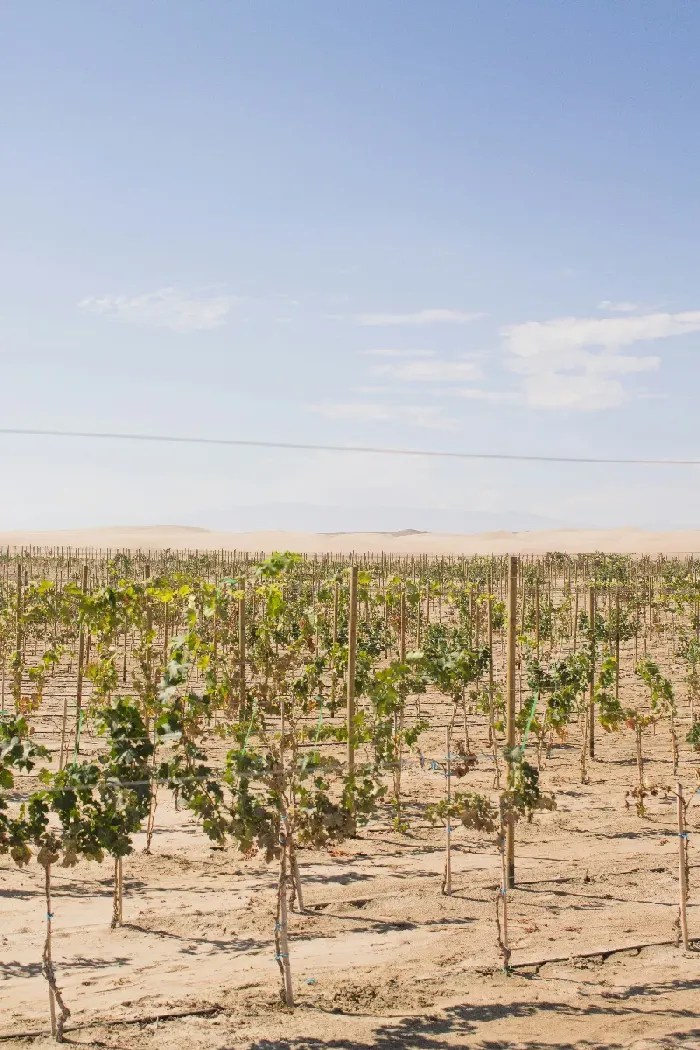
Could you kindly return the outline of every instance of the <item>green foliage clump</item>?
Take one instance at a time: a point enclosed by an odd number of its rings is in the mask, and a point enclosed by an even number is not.
[[[605,653],[594,691],[594,698],[598,708],[600,724],[606,732],[612,732],[618,730],[625,719],[625,712],[614,691],[617,668],[617,661],[615,657]]]
[[[8,816],[8,806],[2,792],[10,790],[14,787],[14,777],[17,772],[30,773],[39,759],[49,757],[48,751],[31,739],[29,726],[24,716],[11,715],[0,719],[0,854],[9,853],[13,861],[19,866],[26,864],[32,855],[27,844],[28,834],[28,826],[25,806],[20,811],[19,817]]]
[[[543,794],[539,785],[539,771],[525,760],[522,747],[509,748],[505,747],[504,756],[508,765],[507,789],[500,795],[500,808],[503,819],[518,819],[525,816],[530,823],[536,810],[552,810],[556,808],[555,800],[551,796]]]
[[[700,752],[700,719],[696,719],[686,737],[686,742],[691,745],[696,752]]]
[[[426,818],[433,824],[440,822],[446,824],[455,820],[459,820],[465,828],[488,833],[495,832],[498,826],[498,810],[486,796],[475,792],[456,792],[453,798],[449,800],[444,799],[437,803],[426,805],[425,814]]]

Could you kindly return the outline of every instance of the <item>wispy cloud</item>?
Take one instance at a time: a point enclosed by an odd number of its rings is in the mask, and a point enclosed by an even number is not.
[[[460,397],[470,400],[476,400],[497,403],[516,403],[522,399],[520,395],[514,391],[494,390],[472,387],[453,387],[443,393]]]
[[[432,405],[398,405],[374,402],[362,403],[328,403],[309,406],[310,410],[331,420],[347,420],[365,423],[379,422],[402,423],[421,428],[455,431],[458,427],[458,421],[446,416],[440,406]]]
[[[445,309],[424,309],[413,313],[363,313],[355,316],[356,323],[362,326],[389,326],[412,325],[426,325],[444,323],[466,323],[483,317],[484,313]]]
[[[230,296],[203,296],[190,294],[173,287],[168,287],[131,298],[121,295],[109,295],[85,298],[78,304],[80,308],[103,315],[113,320],[150,327],[165,327],[177,332],[207,330],[221,326],[225,321],[233,305],[241,301]]]
[[[625,313],[633,313],[645,309],[642,305],[634,302],[625,300],[617,301],[603,300],[598,305],[599,310],[610,312]]]
[[[563,317],[542,321],[530,321],[503,327],[500,332],[506,372],[510,374],[510,382],[495,385],[484,382],[482,372],[488,368],[487,361],[475,360],[475,355],[444,359],[433,350],[406,350],[391,347],[360,351],[376,359],[369,369],[369,375],[393,386],[392,396],[396,396],[397,384],[420,384],[436,403],[450,397],[496,404],[519,404],[532,409],[592,412],[615,408],[635,399],[661,396],[653,386],[644,385],[643,377],[658,371],[662,362],[660,356],[639,353],[637,345],[700,332],[700,310],[677,313],[655,312],[635,314],[619,305],[616,317]],[[455,422],[435,407],[374,404],[327,406],[323,410],[329,417],[371,420],[420,421],[420,425],[453,428]]]
[[[608,318],[591,318],[569,317],[553,319],[545,322],[532,321],[506,327],[501,330],[507,349],[514,354],[524,357],[533,357],[546,353],[558,353],[564,350],[588,347],[599,347],[609,350],[631,345],[636,342],[653,340],[688,334],[700,331],[700,310],[680,313],[650,313],[634,317]]]
[[[429,358],[427,359],[401,360],[374,366],[371,370],[372,375],[395,379],[403,382],[426,383],[453,382],[463,382],[477,379],[481,371],[473,362],[461,360],[454,361]]]
[[[560,408],[593,411],[620,406],[634,397],[648,396],[646,391],[633,391],[623,383],[622,377],[655,371],[660,367],[660,357],[619,353],[621,349],[636,344],[700,332],[700,310],[674,314],[656,313],[615,318],[559,318],[544,322],[528,322],[502,329],[504,346],[509,356],[507,364],[510,371],[521,377],[520,389],[526,404],[532,408],[553,409]]]
[[[364,356],[373,356],[383,358],[413,358],[436,357],[436,352],[432,350],[425,350],[417,349],[409,350],[394,348],[374,348],[372,349],[360,350],[359,353]]]

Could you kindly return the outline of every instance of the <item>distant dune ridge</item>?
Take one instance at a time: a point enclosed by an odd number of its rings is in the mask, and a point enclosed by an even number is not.
[[[144,550],[181,549],[260,551],[289,550],[304,553],[378,553],[448,555],[561,552],[566,553],[609,552],[649,554],[670,554],[700,552],[700,530],[650,531],[632,527],[594,530],[576,529],[552,529],[518,532],[498,531],[467,534],[421,532],[410,529],[391,532],[321,533],[286,531],[222,532],[187,526],[117,526],[109,527],[44,531],[17,531],[0,533],[0,546],[14,548],[29,546]]]

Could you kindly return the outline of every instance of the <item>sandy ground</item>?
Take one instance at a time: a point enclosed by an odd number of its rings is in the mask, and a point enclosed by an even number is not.
[[[292,1014],[280,1005],[273,938],[276,869],[258,856],[245,859],[232,847],[213,849],[192,818],[162,800],[152,856],[144,856],[142,838],[125,865],[125,925],[111,932],[111,862],[56,871],[54,960],[75,1028],[66,1034],[74,1045],[145,1050],[186,1046],[192,1050],[353,1050],[368,1047],[426,1050],[467,1045],[481,1050],[628,1047],[638,1050],[700,1046],[700,950],[685,953],[676,944],[678,842],[674,799],[657,794],[644,820],[624,804],[625,791],[635,783],[634,739],[629,732],[601,738],[589,785],[579,784],[577,731],[554,750],[542,773],[544,787],[556,794],[557,809],[517,828],[517,888],[509,894],[513,974],[503,974],[496,942],[495,903],[500,870],[498,855],[489,837],[459,829],[453,835],[453,896],[440,894],[445,831],[430,827],[423,815],[425,803],[444,796],[445,776],[411,756],[403,775],[410,825],[408,835],[393,831],[387,811],[338,849],[300,852],[306,912],[290,916],[290,953],[298,1006]],[[11,1034],[47,1028],[47,990],[41,971],[44,907],[41,871],[35,863],[21,871],[0,857],[0,1031],[8,1047],[53,1045],[45,1034],[30,1041]],[[492,791],[493,771],[483,721],[472,726],[479,765],[455,786]],[[672,780],[668,734],[660,730],[646,739],[648,781],[664,785]],[[690,931],[700,949],[700,858],[691,847]],[[683,777],[689,792],[697,786],[697,758],[683,745]],[[444,733],[434,729],[420,740],[425,755],[443,757]],[[444,701],[428,696],[425,707],[434,725],[443,725],[448,713]],[[689,813],[691,833],[700,830],[700,794]],[[622,679],[625,694],[637,688],[628,663]]]
[[[422,554],[444,555],[544,553],[554,551],[565,553],[614,552],[647,554],[700,553],[700,530],[653,532],[631,527],[605,530],[549,530],[526,532],[490,532],[475,534],[405,533],[313,533],[274,531],[239,533],[217,532],[199,528],[172,526],[134,527],[125,526],[44,532],[18,531],[0,533],[0,547],[25,547],[29,546],[128,549],[184,549],[257,551],[288,550],[301,552]]]

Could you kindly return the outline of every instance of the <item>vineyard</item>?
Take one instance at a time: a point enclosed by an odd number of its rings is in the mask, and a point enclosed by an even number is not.
[[[66,1041],[87,1045],[294,1048],[493,1046],[627,1045],[640,1035],[695,1032],[700,981],[700,913],[694,901],[692,840],[700,811],[700,558],[554,554],[540,557],[253,556],[234,552],[125,552],[28,549],[0,556],[0,901],[0,1039],[17,1046]]]

